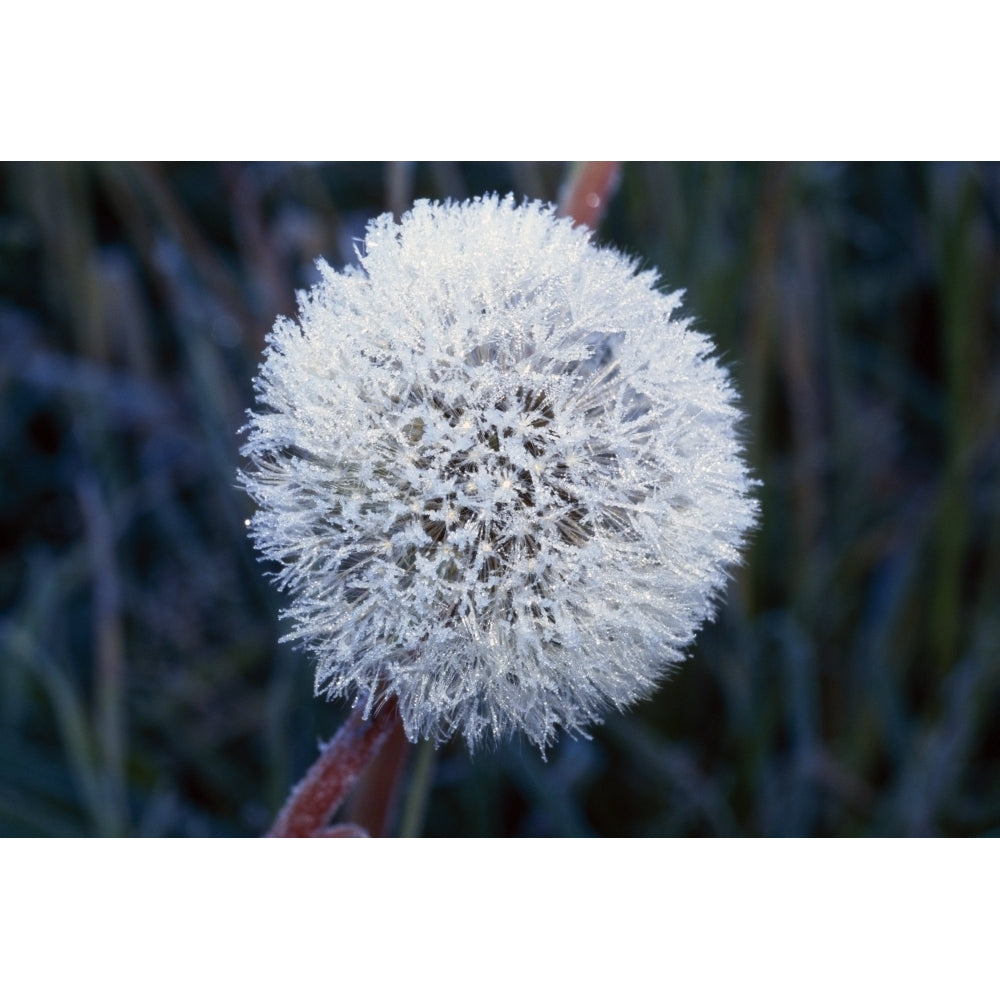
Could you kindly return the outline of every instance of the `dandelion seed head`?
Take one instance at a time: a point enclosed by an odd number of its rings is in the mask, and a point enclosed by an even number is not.
[[[544,749],[561,731],[578,732],[650,693],[678,661],[713,610],[757,511],[742,455],[736,394],[708,339],[674,314],[680,298],[657,290],[657,278],[614,250],[600,248],[549,206],[493,196],[458,204],[418,203],[398,224],[385,215],[370,223],[358,264],[339,274],[320,261],[321,282],[299,298],[300,317],[275,324],[256,383],[257,408],[249,414],[241,480],[258,505],[249,530],[263,557],[277,562],[276,583],[289,594],[290,639],[304,644],[315,656],[317,693],[366,701],[369,711],[393,696],[410,739],[463,737],[471,747],[518,730]]]

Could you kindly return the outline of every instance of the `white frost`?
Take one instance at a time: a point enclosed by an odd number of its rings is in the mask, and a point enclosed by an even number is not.
[[[464,737],[470,747],[518,729],[544,749],[561,729],[575,732],[650,693],[710,616],[757,511],[739,440],[735,391],[706,338],[672,315],[681,297],[657,292],[655,272],[636,273],[633,262],[613,250],[594,247],[586,230],[556,218],[550,206],[491,197],[458,204],[419,203],[397,224],[387,215],[370,222],[360,264],[339,274],[321,262],[321,282],[300,299],[300,319],[277,321],[256,384],[257,412],[250,412],[242,482],[259,506],[249,528],[261,555],[280,564],[276,583],[290,594],[291,638],[315,655],[317,693],[366,700],[369,711],[395,695],[409,739]]]

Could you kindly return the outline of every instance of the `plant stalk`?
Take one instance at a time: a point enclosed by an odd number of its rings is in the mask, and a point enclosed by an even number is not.
[[[363,718],[363,706],[357,707],[337,734],[323,749],[320,756],[300,783],[294,788],[267,836],[272,837],[306,837],[325,836],[328,823],[365,768],[375,757],[398,722],[398,715],[394,703],[367,720]]]
[[[589,161],[576,164],[562,188],[559,201],[558,212],[560,216],[572,218],[576,224],[581,224],[595,230],[605,214],[608,203],[618,187],[621,173],[621,163],[616,161]]]

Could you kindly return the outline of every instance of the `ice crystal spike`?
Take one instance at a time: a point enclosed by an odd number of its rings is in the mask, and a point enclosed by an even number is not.
[[[577,732],[647,695],[678,661],[713,608],[757,511],[742,453],[736,394],[708,339],[674,316],[681,295],[657,291],[658,277],[555,215],[551,206],[492,196],[457,204],[420,202],[396,224],[388,214],[370,222],[359,264],[339,274],[320,261],[321,281],[299,298],[300,316],[275,323],[256,384],[257,409],[249,414],[241,480],[258,505],[249,530],[262,556],[277,563],[276,584],[290,595],[291,638],[315,655],[317,693],[366,702],[370,711],[394,696],[409,739],[443,740],[460,733],[471,747],[518,730],[544,749],[561,730]]]

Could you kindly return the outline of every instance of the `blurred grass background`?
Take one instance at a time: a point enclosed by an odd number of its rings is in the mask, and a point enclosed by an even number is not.
[[[1000,172],[994,164],[627,164],[599,236],[660,270],[666,286],[687,288],[686,309],[715,338],[745,397],[750,458],[761,480],[762,521],[717,622],[705,628],[687,664],[652,700],[594,730],[593,741],[562,739],[546,763],[520,742],[470,759],[462,744],[436,752],[423,830],[428,835],[977,835],[1000,833]],[[234,486],[241,426],[266,331],[313,279],[316,255],[342,267],[372,215],[405,210],[415,197],[458,198],[490,191],[555,200],[569,165],[556,163],[270,164],[45,164],[0,166],[0,834],[8,835],[259,835],[346,712],[312,698],[312,664],[279,640],[278,602],[243,532],[250,503]]]

